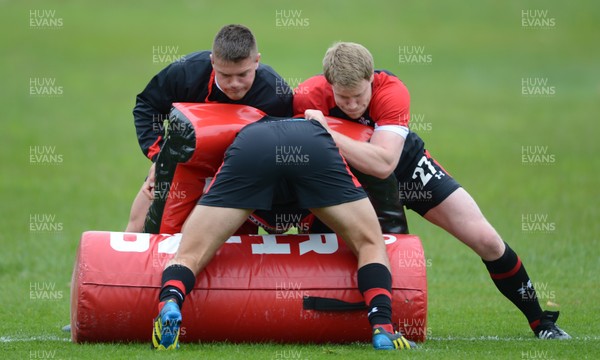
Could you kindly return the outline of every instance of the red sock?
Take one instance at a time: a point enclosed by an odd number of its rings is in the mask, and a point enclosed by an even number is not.
[[[394,333],[393,325],[391,324],[375,324],[374,326],[373,324],[373,329],[378,328],[376,327],[380,327],[382,328],[389,333]]]

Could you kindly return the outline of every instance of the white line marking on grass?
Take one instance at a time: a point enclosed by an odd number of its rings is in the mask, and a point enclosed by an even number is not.
[[[1,336],[0,339],[0,343],[18,342],[22,342],[45,341],[63,341],[68,342],[72,340],[69,338],[65,338],[54,336],[36,336],[25,338],[21,337]]]
[[[447,337],[428,337],[427,340],[438,341],[541,341],[533,336],[529,338],[521,337],[507,337],[491,336],[469,337],[457,337],[449,336]],[[600,336],[581,336],[579,337],[573,337],[572,340],[585,341],[596,341],[600,340]]]
[[[427,341],[539,341],[541,340],[534,337],[529,338],[519,337],[505,337],[491,336],[469,337],[457,337],[449,336],[447,337],[431,337],[427,338]],[[53,341],[70,342],[71,338],[65,338],[54,336],[34,336],[29,338],[5,336],[0,336],[0,343],[21,342],[48,341]],[[573,337],[572,340],[581,341],[600,341],[600,336],[582,336],[580,337]]]

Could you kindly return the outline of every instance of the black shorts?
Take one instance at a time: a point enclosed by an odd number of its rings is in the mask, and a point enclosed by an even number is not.
[[[407,138],[404,150],[400,160],[400,164],[394,172],[398,180],[400,198],[405,206],[423,216],[431,209],[438,205],[461,186],[429,153],[424,147],[423,142],[416,133],[411,132]]]
[[[239,132],[231,146],[226,151],[224,161],[206,192],[198,203],[202,205],[235,208],[270,210],[277,193],[285,193],[286,201],[296,201],[300,208],[317,208],[335,205],[357,200],[368,197],[360,184],[352,174],[330,135],[318,122],[301,119],[281,119],[273,121],[262,120],[246,126]]]

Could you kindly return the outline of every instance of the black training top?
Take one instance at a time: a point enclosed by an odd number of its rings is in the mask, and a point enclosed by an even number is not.
[[[293,93],[291,89],[281,76],[274,71],[270,66],[260,63],[257,69],[255,79],[248,93],[242,99],[235,101],[230,99],[218,88],[214,80],[215,74],[210,61],[210,51],[201,51],[184,56],[179,60],[169,65],[152,78],[146,87],[136,98],[136,103],[133,112],[138,141],[143,152],[148,158],[154,160],[160,150],[163,141],[162,136],[164,132],[163,121],[168,118],[173,102],[197,102],[201,103],[210,102],[227,103],[247,105],[260,109],[268,115],[285,117],[292,116],[292,101]]]

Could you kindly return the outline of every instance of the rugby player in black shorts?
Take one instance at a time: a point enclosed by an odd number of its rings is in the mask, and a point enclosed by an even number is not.
[[[400,196],[407,208],[414,210],[430,222],[439,226],[468,246],[481,257],[496,287],[507,298],[524,314],[535,336],[541,339],[570,339],[569,335],[556,325],[559,312],[542,311],[531,281],[519,257],[503,240],[483,215],[473,198],[430,156],[419,136],[408,129],[409,115],[409,93],[405,86],[397,77],[386,71],[375,71],[372,56],[366,48],[356,43],[337,43],[327,51],[323,60],[323,74],[310,78],[299,85],[294,97],[294,113],[320,122],[327,128],[324,115],[346,119],[374,127],[374,132],[369,142],[359,142],[329,129],[342,154],[353,168],[363,173],[384,179],[393,176],[397,178]]]
[[[180,310],[186,295],[192,291],[198,274],[211,260],[219,248],[240,226],[255,209],[270,210],[277,189],[283,185],[296,195],[299,207],[308,209],[342,238],[358,259],[357,283],[370,310],[368,317],[373,329],[373,345],[375,349],[410,349],[416,345],[393,331],[391,305],[391,274],[383,236],[374,210],[360,184],[352,174],[330,135],[318,121],[299,119],[266,117],[242,128],[226,152],[223,163],[184,226],[180,245],[175,256],[167,265],[162,274],[162,285],[159,296],[159,314],[153,323],[152,346],[157,349],[177,349],[181,320]]]

